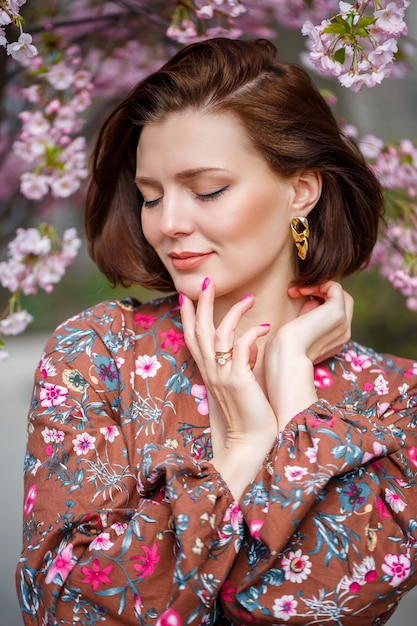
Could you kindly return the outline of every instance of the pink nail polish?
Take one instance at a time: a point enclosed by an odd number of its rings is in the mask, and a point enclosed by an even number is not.
[[[270,324],[268,323],[263,323],[259,325],[265,327],[270,327]]]
[[[182,293],[179,293],[178,298],[179,306],[183,306],[182,305],[184,301],[184,297]]]
[[[209,286],[210,282],[210,278],[206,277],[203,282],[202,285],[202,291],[203,291]]]
[[[243,301],[252,297],[253,297],[253,294],[248,294],[244,296],[241,299],[241,301]]]

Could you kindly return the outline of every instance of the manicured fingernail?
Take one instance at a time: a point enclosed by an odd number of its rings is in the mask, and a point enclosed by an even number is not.
[[[241,301],[243,301],[252,297],[253,297],[253,294],[248,294],[244,296],[241,299]]]
[[[202,285],[202,291],[203,291],[209,286],[210,282],[210,278],[206,277],[203,282]]]
[[[265,327],[270,327],[270,324],[268,323],[263,323],[259,325]]]
[[[183,306],[182,305],[184,301],[184,297],[182,293],[179,293],[178,298],[179,306]]]

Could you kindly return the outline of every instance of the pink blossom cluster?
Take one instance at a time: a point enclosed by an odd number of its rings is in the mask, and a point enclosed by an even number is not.
[[[417,312],[417,205],[414,205],[414,215],[411,215],[409,223],[399,219],[389,221],[380,237],[374,250],[373,263],[379,266],[381,276],[392,284],[406,299],[406,306],[411,310]]]
[[[3,0],[0,4],[0,45],[6,49],[8,55],[10,55],[18,62],[25,64],[38,54],[37,48],[32,43],[32,35],[23,32],[23,20],[19,13],[20,7],[26,3],[26,0]],[[14,24],[18,27],[20,34],[16,42],[8,42],[4,26]]]
[[[0,284],[13,293],[20,292],[26,295],[35,295],[40,287],[48,293],[53,290],[53,285],[60,281],[67,267],[77,255],[81,242],[74,227],[66,230],[61,238],[54,227],[46,224],[41,224],[36,228],[18,228],[16,236],[8,245],[8,260],[0,263]]]
[[[242,34],[242,30],[234,27],[234,20],[245,13],[247,9],[239,0],[193,0],[193,2],[185,3],[179,1],[173,13],[170,25],[166,33],[168,37],[180,43],[185,44],[197,41],[201,39],[218,36],[226,36],[230,38],[237,38]]]
[[[79,116],[91,105],[91,73],[79,67],[80,61],[78,47],[72,46],[60,55],[55,62],[43,62],[39,56],[31,65],[32,76],[36,80],[31,86],[23,90],[23,94],[32,106],[30,110],[23,110],[19,116],[22,122],[20,138],[13,143],[13,151],[31,168],[20,176],[20,191],[29,200],[41,200],[50,192],[54,198],[67,198],[79,189],[82,181],[88,174],[86,163],[86,139],[78,134],[85,123]]]
[[[398,48],[398,39],[408,33],[407,26],[404,20],[405,10],[410,4],[409,0],[381,0],[375,1],[364,0],[354,3],[339,1],[339,14],[322,21],[320,25],[315,25],[310,21],[306,21],[301,32],[309,38],[309,59],[312,67],[320,72],[336,77],[342,85],[358,92],[363,86],[372,87],[379,83],[391,73]]]
[[[407,139],[402,140],[397,144],[386,144],[380,139],[372,135],[366,135],[360,140],[359,145],[370,167],[376,174],[385,190],[388,218],[385,223],[373,254],[372,265],[379,265],[381,276],[388,281],[405,296],[407,306],[410,310],[417,311],[417,146]]]
[[[81,243],[74,228],[67,229],[61,239],[54,227],[41,223],[38,228],[18,229],[16,237],[8,244],[8,260],[0,263],[0,284],[12,293],[5,311],[0,322],[0,360],[7,357],[1,337],[8,335],[16,335],[22,333],[33,318],[29,313],[20,307],[20,294],[35,295],[40,287],[48,293],[53,290],[53,286],[60,281],[65,272],[67,266],[73,261],[77,254]]]
[[[273,15],[277,22],[288,28],[296,29],[300,29],[307,20],[311,20],[314,23],[320,22],[329,16],[337,13],[338,4],[338,0],[316,0],[313,2],[306,0],[262,0],[256,4],[263,6],[264,12],[263,19],[265,22],[267,17],[266,11]],[[251,14],[251,10],[248,5],[248,13]]]

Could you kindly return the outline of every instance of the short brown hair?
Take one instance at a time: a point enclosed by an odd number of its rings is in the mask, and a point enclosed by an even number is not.
[[[376,240],[383,202],[380,185],[355,144],[342,134],[330,109],[306,72],[296,64],[278,61],[274,44],[266,40],[249,41],[215,38],[186,46],[157,71],[138,83],[110,115],[100,130],[91,160],[92,174],[87,197],[85,223],[90,255],[100,269],[113,284],[137,284],[162,291],[173,291],[174,287],[171,277],[143,235],[140,217],[142,198],[134,183],[137,146],[142,127],[151,122],[161,122],[172,113],[189,109],[232,114],[241,124],[259,154],[265,158],[272,171],[286,178],[305,169],[321,172],[323,183],[321,197],[309,216],[310,229],[309,252],[306,261],[296,260],[296,284],[313,284],[350,274],[368,263]]]

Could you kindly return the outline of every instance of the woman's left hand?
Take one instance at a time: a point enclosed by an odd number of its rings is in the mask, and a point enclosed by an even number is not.
[[[288,293],[291,298],[308,298],[301,308],[297,317],[283,326],[269,338],[265,352],[265,371],[268,397],[278,417],[281,430],[291,418],[318,400],[314,382],[314,365],[336,354],[350,337],[353,311],[353,299],[337,282],[329,281],[320,285],[305,287],[290,287]]]

